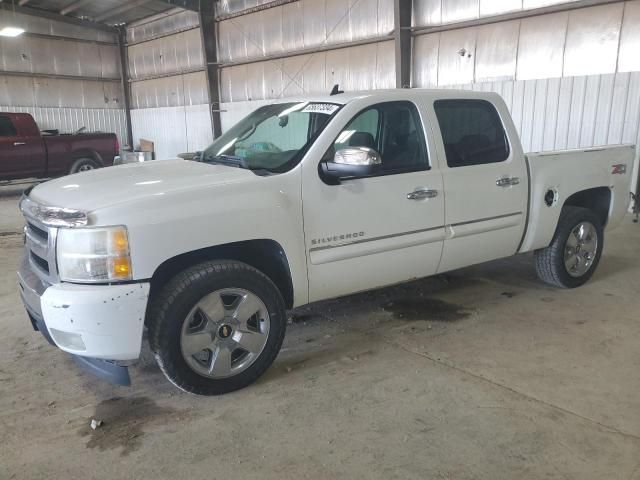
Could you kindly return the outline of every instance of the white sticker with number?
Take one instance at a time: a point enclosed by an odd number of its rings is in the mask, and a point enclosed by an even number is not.
[[[312,103],[305,107],[301,112],[316,113],[331,115],[340,107],[338,105],[326,103]]]

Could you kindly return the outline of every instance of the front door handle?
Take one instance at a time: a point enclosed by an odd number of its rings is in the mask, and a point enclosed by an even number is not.
[[[496,185],[500,187],[506,187],[518,185],[520,183],[520,179],[517,177],[502,177],[496,180]]]
[[[413,191],[407,194],[407,199],[412,200],[419,200],[437,197],[439,191],[428,189],[421,189]]]
[[[22,146],[26,145],[26,142],[15,142],[14,141],[13,146]]]

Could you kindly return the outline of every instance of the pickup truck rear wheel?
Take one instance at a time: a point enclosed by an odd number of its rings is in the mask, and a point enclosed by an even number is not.
[[[180,273],[167,283],[152,302],[148,317],[149,341],[159,367],[171,382],[184,391],[202,395],[216,395],[231,392],[251,384],[265,372],[275,359],[282,344],[286,327],[286,312],[284,302],[278,289],[268,277],[249,265],[234,261],[211,261],[196,265]]]
[[[549,284],[564,288],[574,288],[582,285],[590,279],[598,265],[602,253],[604,240],[603,229],[600,219],[594,212],[585,208],[568,206],[563,208],[558,223],[555,234],[551,243],[547,248],[536,251],[535,255],[536,269],[539,278]]]
[[[87,171],[99,168],[100,166],[94,159],[88,158],[80,158],[75,161],[72,165],[68,174],[72,174],[80,172]]]

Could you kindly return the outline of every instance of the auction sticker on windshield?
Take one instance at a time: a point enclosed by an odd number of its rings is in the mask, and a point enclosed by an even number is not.
[[[301,112],[318,113],[332,115],[339,107],[338,105],[327,103],[312,103],[305,107]]]

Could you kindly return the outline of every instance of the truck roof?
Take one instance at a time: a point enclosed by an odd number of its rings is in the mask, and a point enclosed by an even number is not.
[[[270,103],[284,103],[300,101],[312,102],[346,104],[359,99],[371,97],[378,97],[381,101],[400,100],[410,100],[429,99],[434,100],[440,98],[470,98],[495,99],[500,97],[497,93],[491,92],[484,92],[456,89],[436,89],[407,88],[403,89],[390,89],[368,90],[346,92],[334,95],[309,95],[294,97],[272,99]]]

